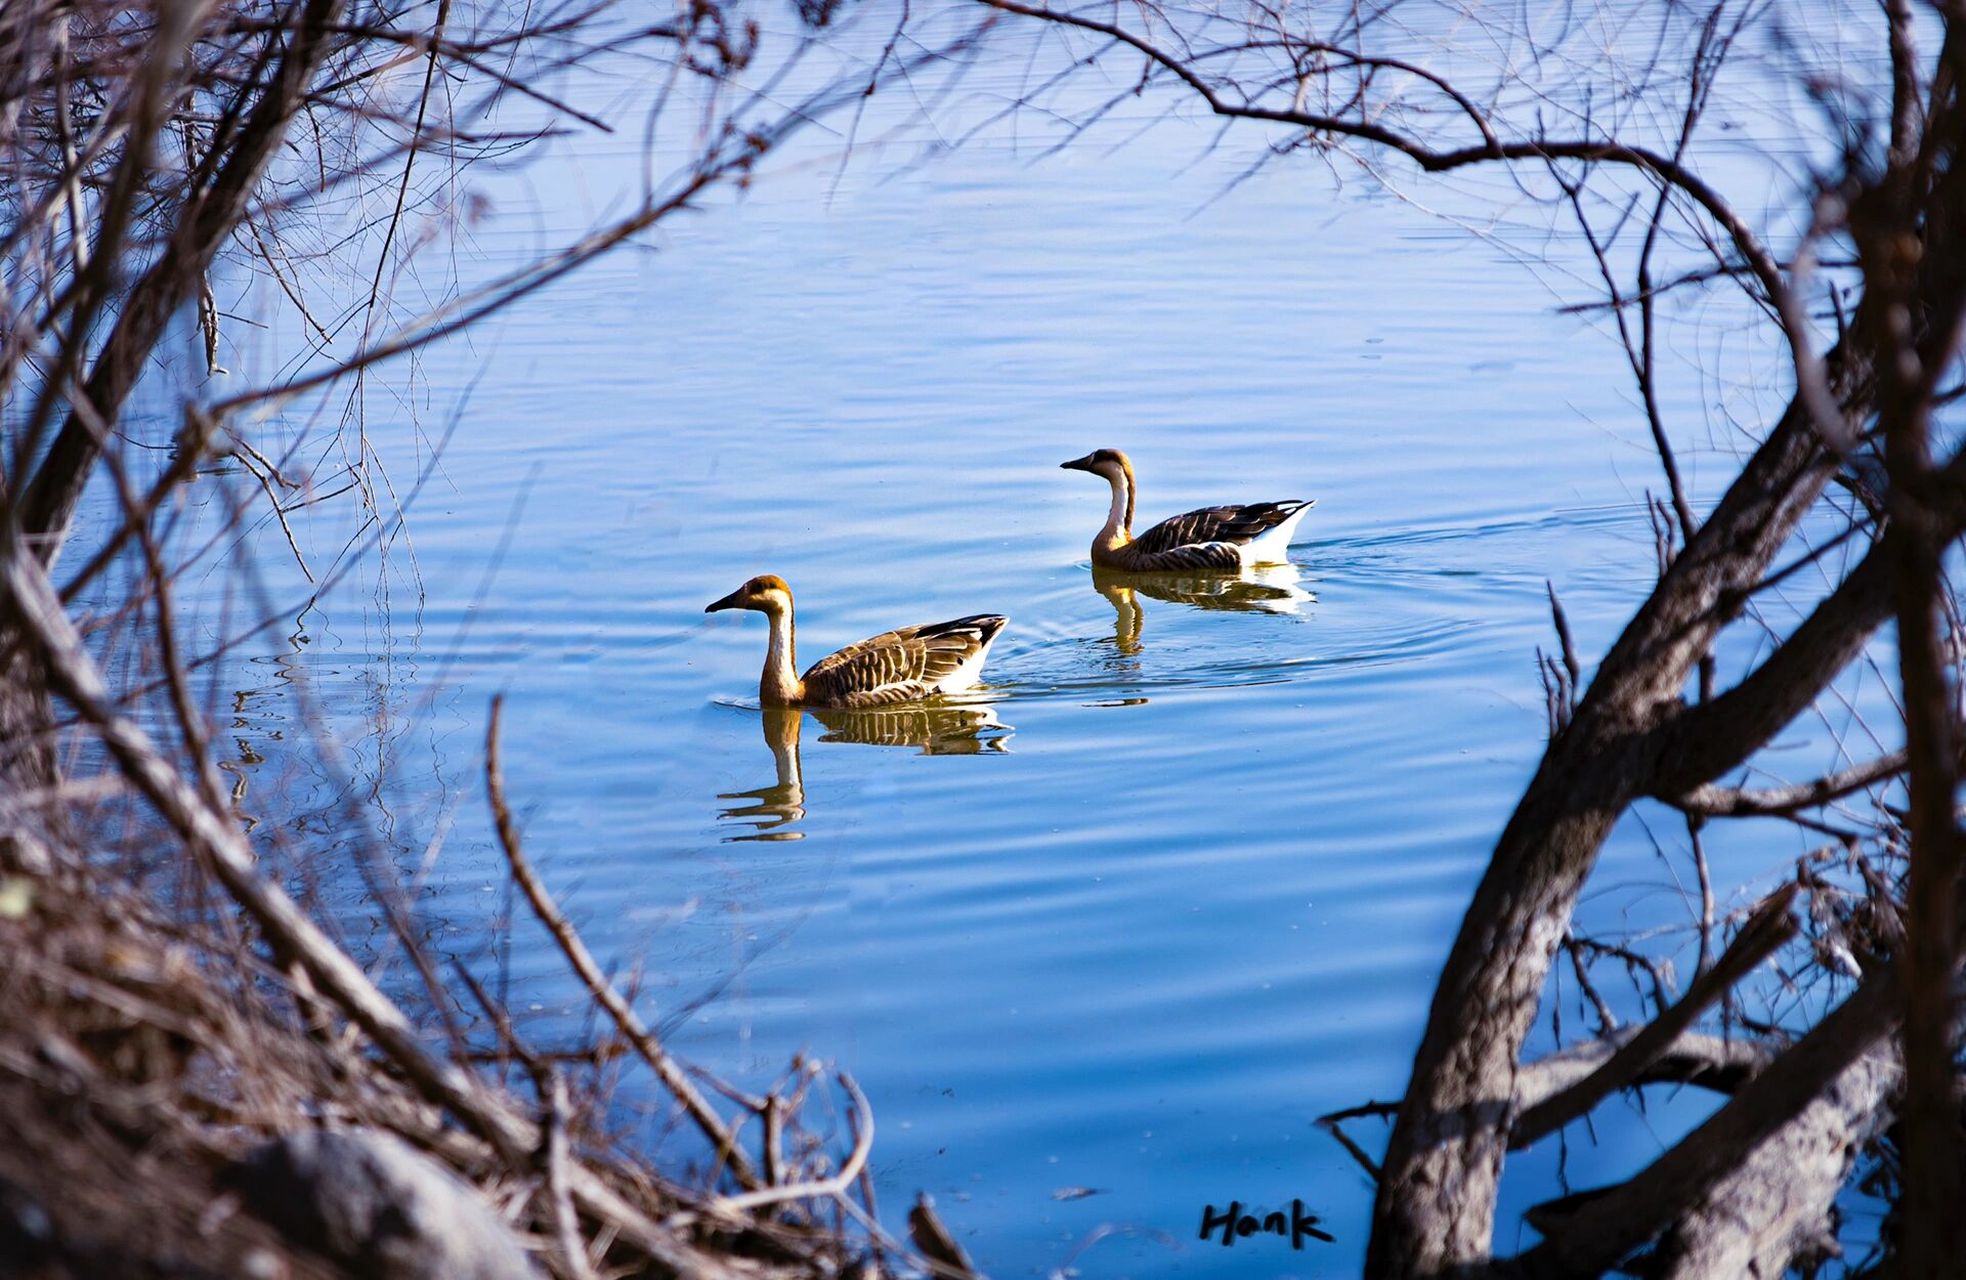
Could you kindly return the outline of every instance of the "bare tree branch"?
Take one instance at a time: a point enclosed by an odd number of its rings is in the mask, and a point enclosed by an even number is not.
[[[497,835],[515,881],[588,990],[712,1143],[720,1161],[727,1161],[733,1173],[747,1188],[761,1186],[750,1159],[738,1144],[734,1128],[725,1123],[603,973],[575,929],[565,917],[525,857],[516,825],[505,798],[499,743],[503,696],[492,699],[486,738],[486,784]]]
[[[1900,775],[1906,769],[1906,753],[1898,750],[1852,768],[1805,783],[1776,788],[1746,789],[1706,785],[1666,801],[1672,806],[1694,816],[1717,817],[1788,816],[1802,810],[1819,807]]]
[[[1637,1032],[1589,1077],[1522,1113],[1513,1123],[1509,1141],[1510,1149],[1521,1149],[1591,1111],[1602,1099],[1634,1082],[1687,1031],[1705,1009],[1718,1000],[1789,940],[1796,930],[1789,913],[1797,889],[1792,883],[1763,902],[1752,914],[1713,967],[1704,972],[1672,1007]]]

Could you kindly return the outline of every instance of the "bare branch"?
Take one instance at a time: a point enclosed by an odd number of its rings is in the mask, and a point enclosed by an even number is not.
[[[1690,815],[1705,817],[1748,817],[1787,816],[1806,809],[1819,807],[1902,774],[1906,766],[1906,755],[1901,749],[1851,768],[1804,783],[1784,787],[1756,789],[1728,788],[1709,784],[1666,801]]]
[[[1508,1147],[1519,1150],[1591,1111],[1604,1098],[1636,1081],[1710,1006],[1769,957],[1795,933],[1795,924],[1789,913],[1797,888],[1791,883],[1759,905],[1712,968],[1703,973],[1673,1006],[1632,1036],[1592,1075],[1521,1114],[1512,1126]]]
[[[734,1130],[727,1125],[602,972],[571,923],[564,916],[523,853],[519,834],[505,797],[499,742],[503,697],[492,699],[486,738],[486,784],[496,832],[514,880],[591,995],[684,1108],[743,1185],[754,1188],[760,1184],[752,1164],[738,1144]]]
[[[812,1182],[763,1187],[738,1195],[714,1200],[710,1206],[712,1211],[736,1217],[750,1210],[791,1200],[840,1196],[850,1191],[865,1165],[872,1146],[874,1127],[871,1110],[864,1095],[849,1075],[841,1071],[836,1078],[849,1096],[849,1120],[854,1136],[853,1145],[846,1160],[832,1176]]]

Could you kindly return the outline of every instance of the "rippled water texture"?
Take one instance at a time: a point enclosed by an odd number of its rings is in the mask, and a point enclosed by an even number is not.
[[[273,758],[301,712],[289,683],[301,677],[342,729],[364,787],[379,774],[377,822],[414,866],[443,831],[419,906],[444,951],[483,965],[504,897],[478,776],[487,699],[505,692],[508,771],[530,849],[601,956],[646,971],[642,1006],[694,1062],[757,1085],[805,1049],[855,1073],[877,1113],[876,1182],[891,1225],[924,1188],[988,1272],[1039,1276],[1075,1257],[1088,1274],[1339,1275],[1357,1271],[1371,1203],[1366,1179],[1312,1118],[1401,1089],[1438,968],[1491,841],[1539,751],[1545,726],[1533,651],[1550,642],[1545,580],[1560,589],[1584,653],[1598,653],[1655,571],[1643,494],[1660,483],[1615,345],[1560,303],[1585,294],[1559,255],[1543,267],[1302,156],[1234,185],[1261,139],[1178,117],[1134,134],[1135,120],[1048,159],[1006,127],[903,173],[871,154],[837,181],[836,142],[815,136],[736,204],[718,204],[427,355],[406,388],[371,396],[367,435],[405,493],[453,416],[458,424],[380,574],[365,570],[234,668],[241,752]],[[872,715],[763,715],[755,705],[763,620],[702,607],[756,572],[780,573],[797,591],[802,662],[883,628],[990,610],[1012,618],[974,702]],[[1316,497],[1288,567],[1245,582],[1094,579],[1087,547],[1106,510],[1104,484],[1056,464],[1104,445],[1132,452],[1146,522],[1209,502]],[[476,235],[468,270],[497,270],[580,225],[637,163],[627,143],[581,138],[519,176],[478,175],[498,212]],[[549,1043],[578,1036],[577,995],[543,936],[522,924],[506,959],[529,1033]],[[1676,376],[1668,406],[1697,495],[1710,499],[1742,447],[1707,407],[1737,392]],[[1197,1243],[1204,1204],[1286,1205],[1296,1197],[1321,1216],[1335,1244]],[[1647,887],[1615,908],[1683,920],[1685,864],[1660,861],[1637,826],[1620,832],[1602,876]],[[1600,1147],[1570,1151],[1576,1181],[1629,1167],[1686,1123],[1690,1100],[1602,1126]],[[1556,1189],[1554,1154],[1514,1162],[1506,1195],[1515,1209]],[[350,529],[347,510],[324,504],[295,531],[328,556]],[[253,541],[276,599],[298,585],[277,528]],[[282,803],[247,758],[248,807]],[[1715,872],[1727,884],[1759,866],[1750,850]],[[1445,213],[1485,207],[1434,186]],[[220,630],[216,576],[199,625]]]

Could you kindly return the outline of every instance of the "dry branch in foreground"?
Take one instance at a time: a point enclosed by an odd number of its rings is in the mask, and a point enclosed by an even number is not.
[[[272,850],[233,807],[191,673],[334,587],[402,529],[406,504],[367,437],[368,397],[385,370],[743,183],[787,135],[943,56],[928,46],[849,75],[802,71],[822,43],[798,35],[770,49],[746,0],[706,0],[656,15],[604,0],[535,6],[379,5],[363,0],[14,0],[0,11],[0,598],[0,1100],[20,1139],[0,1164],[0,1264],[58,1274],[381,1274],[391,1208],[401,1218],[503,1223],[527,1254],[489,1241],[480,1274],[648,1275],[737,1276],[874,1274],[912,1264],[879,1230],[863,1179],[874,1126],[855,1085],[801,1062],[767,1098],[700,1081],[668,1056],[598,970],[519,847],[494,758],[490,782],[513,872],[619,1034],[551,1054],[533,1047],[469,971],[447,984],[388,879],[389,852],[365,847],[375,900],[412,981],[404,991],[368,972],[261,856]],[[628,67],[639,95],[608,92],[651,149],[644,183],[603,220],[482,287],[460,291],[418,254],[473,208],[462,175],[572,128],[613,129],[561,91],[574,70]],[[219,568],[261,520],[278,522],[314,596],[256,605],[259,621],[200,655],[178,621],[175,582]],[[708,1149],[653,1159],[622,1144],[609,1117],[624,1060],[654,1073],[647,1091],[703,1126]],[[302,345],[275,353],[265,381],[208,382],[230,359],[230,292],[290,307]],[[361,532],[334,556],[309,558],[290,514],[341,497],[360,506]],[[314,1188],[311,1226],[258,1202],[253,1167]],[[807,1129],[808,1102],[848,1103],[848,1148]],[[124,886],[115,852],[125,838],[166,873]],[[257,432],[280,406],[308,422],[278,448]],[[766,1119],[749,1133],[717,1116],[712,1088]],[[217,514],[211,542],[186,536],[177,515],[193,504]],[[393,295],[405,277],[436,302],[425,311]],[[74,543],[80,567],[58,585],[52,573]],[[532,1093],[509,1085],[504,1065],[525,1063]],[[107,495],[98,521],[77,519],[93,492]],[[196,367],[173,360],[194,330]],[[216,479],[223,458],[251,482]]]

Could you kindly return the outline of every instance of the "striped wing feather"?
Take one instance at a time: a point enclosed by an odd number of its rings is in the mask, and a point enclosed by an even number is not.
[[[1136,537],[1132,545],[1145,554],[1156,555],[1197,544],[1214,543],[1245,544],[1288,519],[1305,505],[1300,499],[1242,505],[1226,505],[1197,509],[1162,521]]]
[[[998,615],[974,615],[943,622],[898,629],[854,643],[818,661],[803,675],[807,702],[848,708],[879,706],[922,699],[935,692],[936,686],[987,647],[1007,621]]]
[[[1235,544],[1223,540],[1174,546],[1160,551],[1142,551],[1137,542],[1120,549],[1117,556],[1119,567],[1150,573],[1209,572],[1235,572],[1242,567],[1242,557]]]

